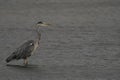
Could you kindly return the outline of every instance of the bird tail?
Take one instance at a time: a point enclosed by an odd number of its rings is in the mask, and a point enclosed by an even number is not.
[[[9,56],[6,60],[7,63],[15,59],[15,54],[13,54]]]

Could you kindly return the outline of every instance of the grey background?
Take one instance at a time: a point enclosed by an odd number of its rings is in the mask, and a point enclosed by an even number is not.
[[[0,0],[0,80],[120,80],[120,24],[120,0]],[[43,21],[51,23],[53,25],[49,28],[41,28],[42,37],[40,47],[33,56],[29,58],[29,67],[23,67],[23,60],[10,62],[8,67],[6,64],[5,59],[20,45],[26,41],[30,39],[35,39],[35,33],[33,32],[33,28],[34,24],[39,21]]]

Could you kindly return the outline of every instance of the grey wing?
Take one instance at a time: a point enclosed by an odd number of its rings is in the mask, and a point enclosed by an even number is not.
[[[27,57],[31,56],[31,53],[34,49],[34,41],[32,40],[30,40],[26,42],[17,49],[14,53],[16,55],[16,59],[22,59],[20,58],[25,59]]]

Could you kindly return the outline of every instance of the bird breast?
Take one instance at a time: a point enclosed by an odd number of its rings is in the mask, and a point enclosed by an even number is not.
[[[36,49],[37,49],[39,45],[38,42],[35,42],[34,44],[34,48],[32,52],[33,55]]]

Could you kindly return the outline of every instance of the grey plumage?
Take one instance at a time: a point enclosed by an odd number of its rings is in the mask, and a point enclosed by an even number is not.
[[[6,62],[11,62],[9,61],[15,60],[24,59],[24,63],[25,65],[29,63],[28,62],[27,58],[31,56],[32,55],[39,45],[39,44],[41,37],[41,33],[39,31],[39,27],[42,26],[46,26],[50,25],[43,22],[38,22],[36,26],[34,27],[36,27],[37,39],[33,40],[30,40],[26,42],[14,51],[6,60]]]
[[[22,59],[26,59],[26,58],[31,56],[31,52],[35,49],[34,48],[35,45],[33,40],[30,40],[26,42],[14,51],[6,60],[6,62],[9,62],[16,59],[17,60]]]

